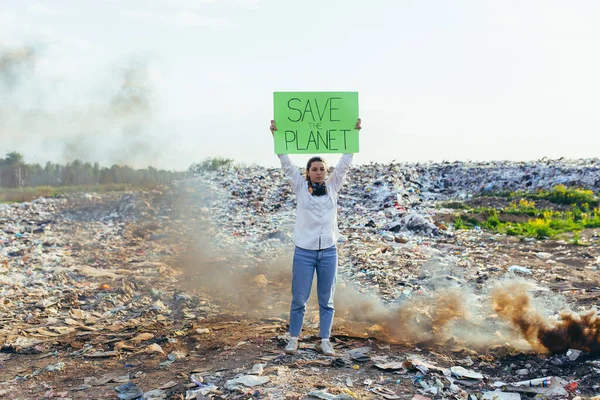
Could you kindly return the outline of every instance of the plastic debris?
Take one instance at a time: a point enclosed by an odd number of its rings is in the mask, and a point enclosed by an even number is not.
[[[483,379],[483,375],[474,371],[468,370],[463,367],[459,366],[455,366],[450,368],[451,373],[455,376],[460,379],[463,378],[480,380]]]
[[[265,364],[254,364],[252,370],[248,374],[261,376],[263,374],[264,370]]]
[[[167,393],[163,390],[159,389],[155,389],[144,393],[143,397],[141,398],[144,400],[159,400],[166,399],[167,397]]]
[[[380,369],[385,370],[399,370],[404,368],[404,363],[402,362],[386,362],[388,363],[383,363],[375,364],[374,366]]]
[[[509,267],[508,270],[512,272],[518,272],[523,274],[530,275],[532,274],[531,270],[525,267],[516,265],[513,265]]]
[[[347,352],[350,357],[354,360],[360,362],[365,362],[369,361],[371,357],[367,354],[371,351],[371,347],[361,347],[363,348],[352,349]]]
[[[379,396],[380,396],[385,399],[392,400],[402,399],[403,397],[399,395],[395,392],[391,390],[384,387],[380,387],[378,386],[372,388],[371,391]]]
[[[335,395],[328,393],[324,390],[315,390],[317,391],[312,391],[308,393],[308,396],[315,398],[326,400],[354,400],[356,399],[352,396],[347,394],[339,394]]]
[[[578,388],[578,383],[576,382],[572,382],[564,386],[565,390],[572,393],[576,392]]]
[[[540,378],[512,383],[494,382],[493,387],[503,387],[507,389],[520,392],[535,393],[547,396],[566,396],[567,392],[564,387],[568,383],[556,377],[543,377],[545,378]]]
[[[519,393],[502,392],[497,390],[497,391],[483,393],[482,400],[521,400],[521,397]]]
[[[582,353],[582,351],[574,349],[569,349],[566,354],[566,355],[570,361],[575,361]]]
[[[117,397],[121,400],[133,400],[140,399],[143,395],[143,391],[135,384],[131,382],[128,382],[124,384],[114,388],[117,393]]]
[[[343,368],[346,366],[346,362],[341,358],[336,358],[332,360],[332,366],[336,368]]]
[[[250,375],[246,375],[230,380],[225,383],[225,387],[229,390],[235,390],[239,389],[242,385],[248,387],[260,386],[270,381],[270,377],[265,377]]]
[[[156,353],[163,355],[165,355],[165,353],[161,346],[155,343],[150,345],[144,349],[144,352],[149,354]]]

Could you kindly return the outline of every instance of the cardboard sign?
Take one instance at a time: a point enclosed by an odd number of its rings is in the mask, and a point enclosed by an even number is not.
[[[276,154],[358,153],[359,149],[359,131],[355,128],[358,117],[358,92],[274,92],[274,118],[277,129],[274,134],[274,149]]]

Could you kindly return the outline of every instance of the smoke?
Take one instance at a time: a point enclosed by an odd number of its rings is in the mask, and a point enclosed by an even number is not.
[[[463,348],[489,351],[497,346],[514,350],[559,353],[571,348],[593,353],[600,351],[600,320],[594,311],[582,314],[575,314],[569,310],[563,298],[531,282],[511,278],[489,283],[477,290],[460,278],[451,261],[439,259],[421,269],[421,289],[395,303],[385,303],[375,295],[362,293],[358,287],[345,282],[337,283],[335,297],[336,315],[333,334],[361,337],[372,337],[391,343],[430,346],[443,345],[458,349]],[[186,244],[186,250],[176,263],[182,274],[180,281],[187,290],[198,290],[208,295],[227,312],[242,312],[258,318],[287,317],[291,299],[291,272],[293,248],[286,246],[279,246],[266,250],[259,247],[252,250],[236,244],[241,241],[229,239],[220,223],[227,224],[227,215],[216,218],[209,213],[215,203],[223,201],[210,187],[203,187],[187,193],[173,207],[172,218],[197,224],[192,231],[197,234]],[[305,318],[305,324],[317,322],[318,308],[314,287]],[[267,242],[268,233],[261,237],[261,232],[253,232],[252,244]],[[549,318],[558,310],[563,310],[558,321]]]
[[[486,350],[498,346],[524,351],[561,352],[571,348],[594,352],[600,349],[599,333],[600,321],[593,313],[578,315],[562,312],[560,322],[552,325],[545,315],[552,313],[543,307],[562,305],[548,296],[546,303],[533,301],[531,291],[537,289],[533,284],[523,281],[508,280],[495,283],[478,295],[465,283],[454,281],[443,284],[435,277],[422,283],[430,288],[398,303],[387,304],[374,295],[362,293],[356,287],[346,283],[338,283],[335,294],[336,314],[334,333],[360,337],[371,337],[392,343],[429,346],[448,345],[453,347]],[[292,249],[283,248],[272,252],[271,257],[266,259],[249,256],[247,250],[227,245],[216,251],[215,242],[223,241],[223,237],[212,238],[205,236],[189,244],[186,251],[177,261],[177,267],[184,273],[180,280],[187,290],[198,290],[208,295],[227,312],[241,312],[257,318],[286,317],[289,311],[291,279]],[[317,321],[318,307],[314,286],[305,317],[305,324]]]
[[[373,296],[359,293],[350,286],[342,286],[336,292],[336,308],[349,325],[365,323],[370,325],[366,332],[370,335],[389,342],[402,343],[427,342],[437,338],[441,339],[446,336],[445,328],[451,320],[464,317],[466,312],[462,297],[458,291],[450,289],[435,293],[419,296],[394,306],[386,306],[378,299]],[[360,333],[360,325],[355,325],[353,331]]]
[[[171,206],[170,218],[177,222],[178,228],[190,232],[189,240],[182,244],[182,252],[171,262],[181,273],[179,280],[184,290],[192,292],[196,291],[211,298],[213,302],[229,312],[241,312],[257,317],[277,317],[289,310],[289,288],[291,284],[290,268],[291,264],[290,253],[285,249],[274,250],[263,256],[240,245],[235,245],[223,225],[227,224],[227,216],[212,215],[213,207],[220,208],[220,203],[224,201],[220,190],[210,185],[187,181],[182,183],[177,192],[177,197]]]
[[[448,287],[438,287],[395,304],[386,304],[376,296],[362,293],[350,284],[338,283],[335,294],[336,314],[334,333],[360,337],[371,337],[392,343],[429,346],[444,345],[460,348],[487,350],[496,346],[507,347],[515,350],[558,353],[571,348],[593,353],[600,352],[600,320],[594,311],[578,315],[568,310],[561,312],[559,321],[553,321],[546,316],[554,313],[553,309],[534,299],[532,292],[536,288],[533,284],[523,281],[505,280],[492,285],[487,294],[476,295],[464,284]],[[203,253],[196,244],[178,264],[185,272],[183,280],[189,288],[199,289],[210,295],[228,311],[240,311],[260,318],[285,316],[289,312],[291,273],[291,258],[281,253],[269,261],[244,256],[243,251],[227,250],[227,256],[216,257]],[[305,318],[305,324],[319,311],[314,288]],[[207,243],[200,248],[211,248]],[[548,298],[550,304],[557,300]]]
[[[335,296],[336,314],[333,333],[359,337],[371,337],[392,343],[429,346],[443,345],[487,351],[498,346],[515,350],[558,353],[571,348],[593,353],[600,352],[600,320],[594,311],[578,315],[565,309],[563,301],[549,291],[534,297],[533,292],[540,289],[532,283],[520,280],[505,280],[494,283],[477,294],[466,284],[454,282],[445,285],[435,280],[422,282],[432,287],[398,303],[387,304],[374,295],[362,293],[355,287],[346,283],[338,283]],[[242,312],[258,318],[285,317],[289,311],[291,278],[291,249],[274,250],[271,258],[264,259],[248,256],[247,251],[226,246],[223,250],[215,251],[214,242],[206,238],[190,245],[184,256],[179,259],[178,266],[184,272],[181,280],[188,289],[197,289],[210,296],[228,312]],[[305,324],[317,321],[318,307],[314,287],[305,318]],[[559,322],[549,318],[559,306],[562,310]]]
[[[21,81],[32,75],[35,67],[36,57],[36,52],[34,48],[30,46],[23,46],[22,48],[7,50],[0,53],[0,89],[0,93],[14,90]]]
[[[441,284],[438,280],[425,281],[433,288],[397,304],[386,304],[376,296],[359,292],[356,287],[342,282],[337,284],[335,294],[336,316],[333,333],[359,337],[373,337],[390,343],[430,345],[438,345],[450,342],[458,346],[482,349],[495,345],[508,345],[515,349],[528,350],[530,346],[518,336],[507,321],[492,321],[487,318],[492,306],[478,308],[483,302],[463,286],[456,283]],[[180,280],[187,290],[198,290],[209,296],[227,312],[239,312],[258,318],[281,317],[287,318],[291,299],[291,270],[293,249],[285,247],[270,251],[269,257],[258,257],[248,254],[247,250],[224,243],[228,240],[221,236],[217,227],[209,228],[205,225],[195,231],[213,233],[200,236],[188,244],[185,253],[175,262],[183,274]],[[305,328],[313,322],[318,322],[318,303],[314,286],[305,317]],[[197,221],[201,225],[206,224],[208,220]]]
[[[493,284],[477,296],[465,283],[447,287],[436,287],[395,304],[386,304],[376,296],[359,292],[356,287],[341,282],[337,285],[335,294],[336,314],[334,333],[360,337],[371,337],[392,343],[429,346],[442,345],[486,351],[498,346],[521,351],[533,351],[541,353],[560,353],[572,348],[593,353],[600,353],[600,320],[594,310],[580,315],[564,309],[564,302],[549,292],[534,297],[533,292],[540,289],[532,283],[520,280],[504,280]],[[209,294],[229,311],[237,310],[258,317],[282,317],[289,313],[291,269],[291,259],[282,252],[269,261],[244,256],[242,251],[227,250],[227,256],[219,257],[209,256],[196,249],[188,253],[187,259],[179,264],[186,272],[182,281]],[[318,309],[314,288],[305,318],[305,324],[311,320],[310,315],[316,316]],[[558,322],[548,317],[555,313],[556,307],[563,307]],[[211,248],[207,243],[202,248]]]
[[[540,309],[534,305],[533,298],[528,290],[532,286],[525,282],[516,282],[504,282],[496,286],[491,293],[495,312],[509,320],[522,334],[535,350],[542,352],[560,353],[570,349],[576,349],[592,353],[600,353],[600,319],[594,310],[579,315],[569,310],[560,311],[560,319],[556,321],[549,320]]]
[[[493,346],[506,346],[519,350],[531,350],[542,353],[560,353],[572,348],[592,353],[600,353],[600,319],[594,310],[578,314],[566,308],[564,301],[551,292],[545,292],[535,297],[533,293],[540,288],[531,282],[511,279],[490,284],[489,290],[484,289],[482,295],[475,295],[466,284],[445,288],[436,288],[396,305],[385,305],[377,298],[361,294],[351,287],[344,287],[337,297],[337,304],[343,304],[346,321],[353,327],[356,334],[366,333],[370,336],[394,343],[435,345],[450,343],[473,349],[488,349]],[[558,320],[549,318],[560,310]],[[367,327],[361,327],[359,323],[366,323]]]
[[[66,61],[52,52],[52,47],[32,46],[22,46],[11,48],[0,47],[0,140],[4,145],[0,150],[22,152],[27,160],[32,158],[39,162],[52,161],[65,163],[78,159],[85,161],[98,161],[104,164],[125,164],[135,167],[145,167],[159,164],[165,158],[169,145],[155,117],[158,111],[158,99],[153,81],[153,68],[149,62],[138,60],[123,61],[117,66],[102,66],[99,62],[96,66],[75,65],[60,67]]]
[[[245,255],[239,251],[228,249],[225,256],[212,255],[196,243],[188,247],[184,253],[176,262],[177,267],[182,273],[180,280],[186,290],[197,290],[209,296],[223,308],[230,312],[246,313],[250,316],[260,318],[277,317],[289,310],[289,296],[290,278],[281,272],[285,270],[288,263],[285,258],[278,258],[268,262],[259,267],[254,259]]]

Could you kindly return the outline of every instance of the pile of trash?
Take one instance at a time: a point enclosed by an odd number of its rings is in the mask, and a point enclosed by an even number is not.
[[[600,296],[595,284],[600,266],[600,252],[596,241],[587,247],[537,241],[515,241],[483,230],[459,231],[434,221],[439,201],[465,197],[491,190],[526,190],[564,184],[598,189],[599,160],[543,161],[528,163],[371,164],[353,167],[339,199],[340,271],[333,340],[338,356],[331,358],[318,353],[318,309],[311,303],[305,321],[305,333],[297,356],[283,355],[288,307],[295,198],[280,169],[256,167],[206,172],[172,186],[149,191],[76,195],[0,206],[0,398],[86,398],[115,397],[120,399],[207,398],[304,398],[331,399],[374,398],[398,399],[411,392],[415,398],[508,399],[541,396],[563,398],[600,395],[600,362],[598,355],[575,348],[548,355],[527,341],[511,323],[499,324],[499,312],[485,307],[492,282],[524,277],[537,304],[555,308],[569,304],[577,311],[586,311]],[[466,340],[465,330],[485,331],[485,325],[495,328],[496,341],[485,350]],[[404,331],[394,332],[397,317],[412,322]],[[563,304],[550,294],[562,296]]]

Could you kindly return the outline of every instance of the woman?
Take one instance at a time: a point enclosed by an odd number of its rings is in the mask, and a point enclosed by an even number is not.
[[[333,301],[336,278],[338,259],[336,244],[339,234],[337,225],[337,198],[351,164],[354,154],[344,154],[333,172],[330,176],[326,176],[327,167],[322,157],[312,157],[306,165],[306,175],[304,179],[296,167],[292,164],[287,154],[278,154],[286,176],[291,182],[297,198],[297,209],[293,240],[295,247],[293,261],[292,294],[289,328],[290,339],[284,351],[289,354],[296,354],[298,347],[298,341],[302,326],[307,302],[309,298],[313,279],[316,271],[320,322],[321,350],[326,356],[334,356],[335,352],[329,339],[334,315],[334,305]],[[276,130],[275,121],[271,121],[271,134]],[[355,129],[361,129],[361,120],[358,119]]]

